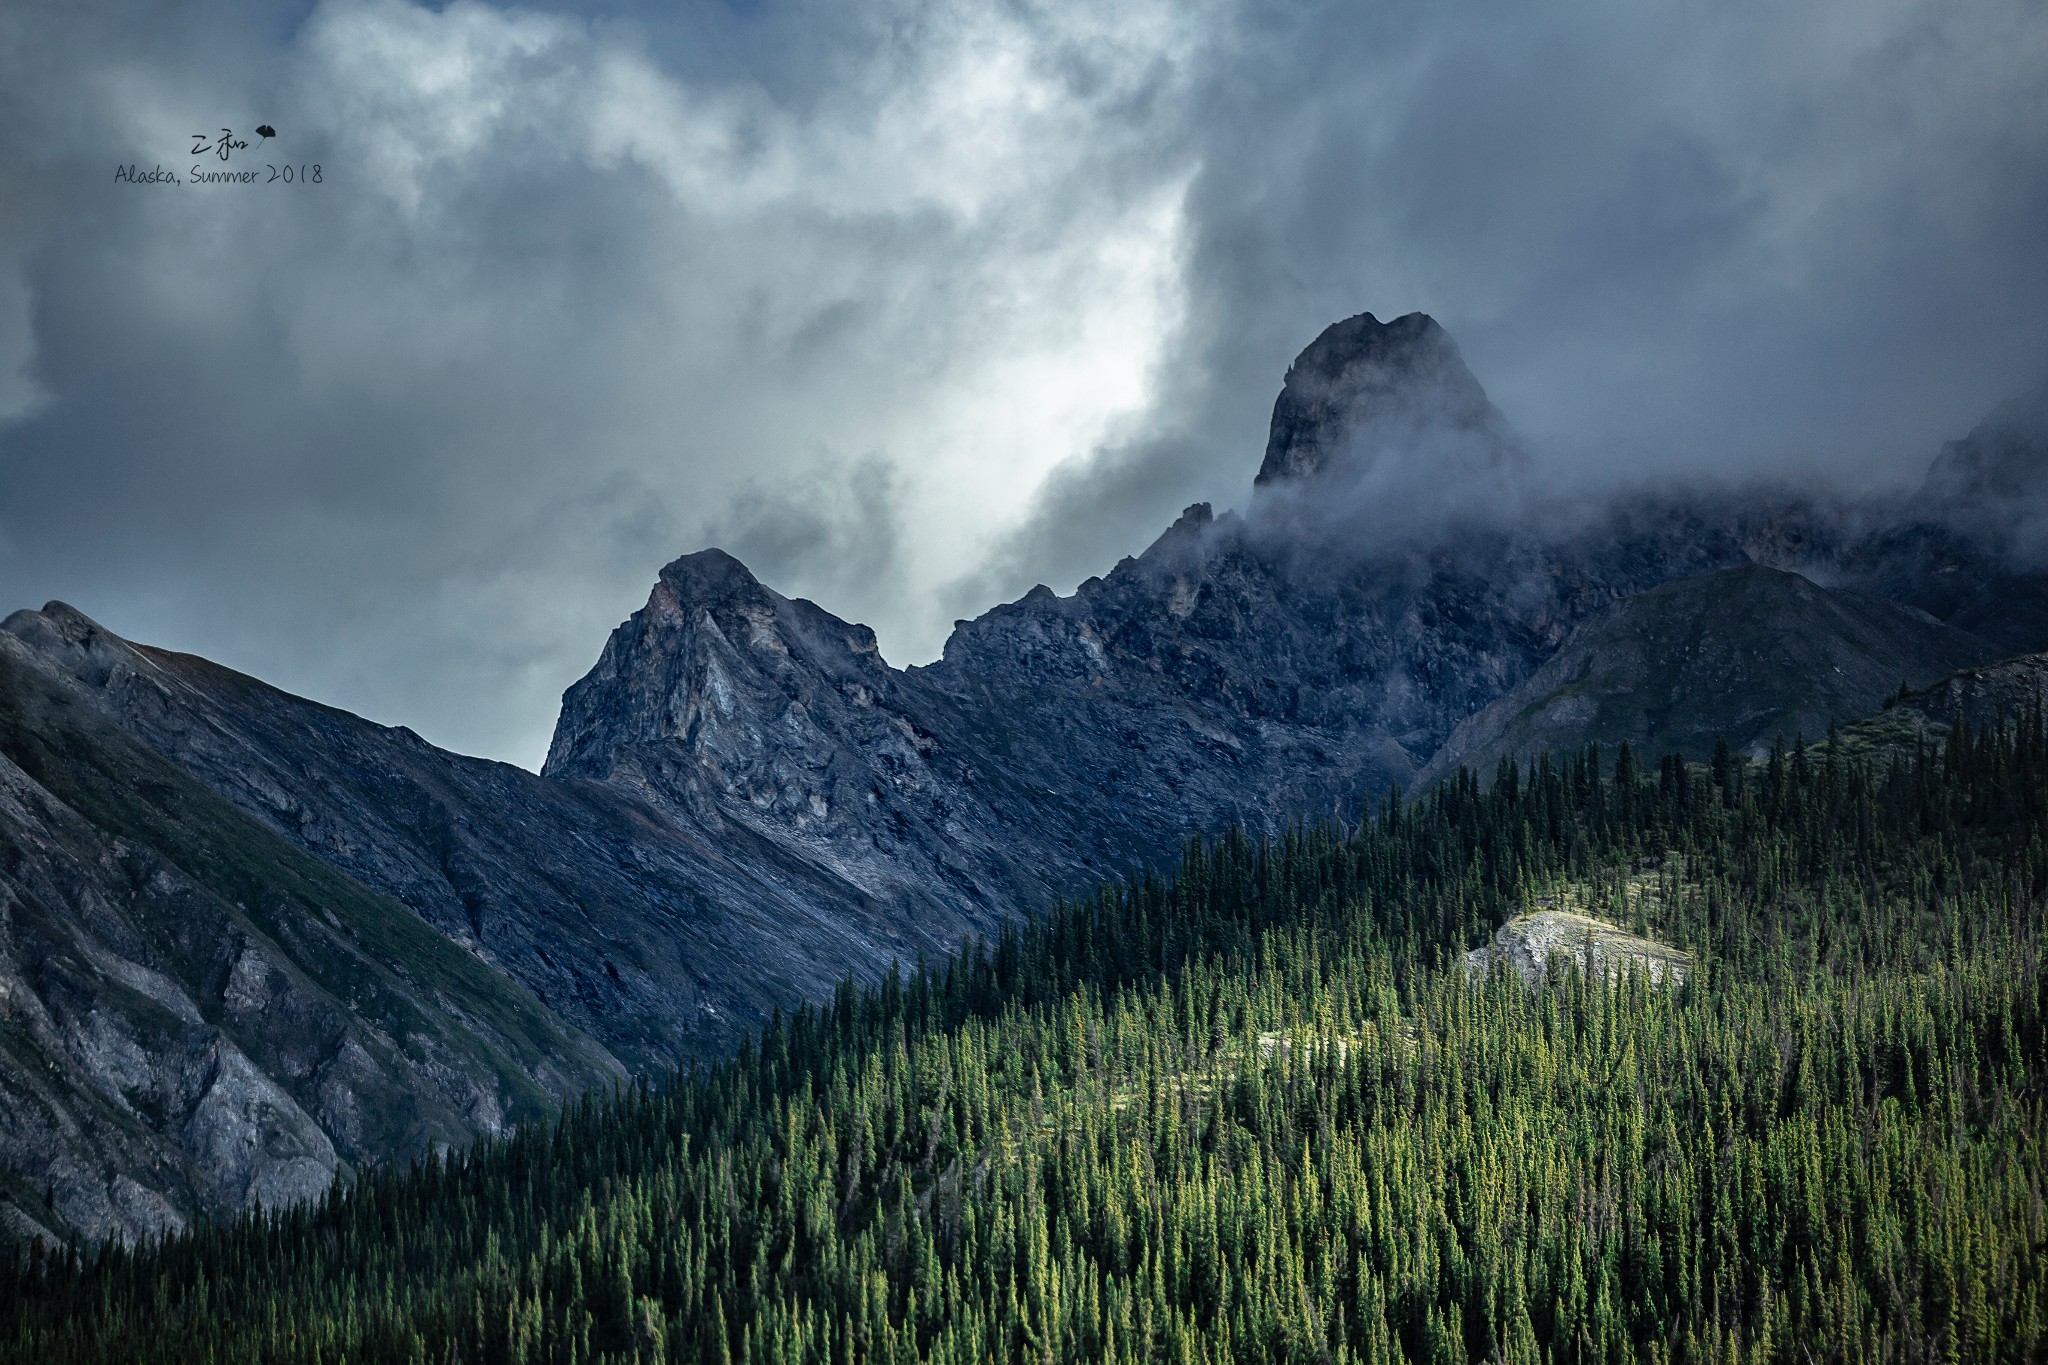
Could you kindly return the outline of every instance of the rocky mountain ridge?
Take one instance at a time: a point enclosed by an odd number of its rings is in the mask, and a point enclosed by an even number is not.
[[[481,964],[394,899],[374,894],[252,819],[160,755],[123,734],[92,704],[87,684],[59,671],[12,631],[0,633],[0,1164],[0,1222],[17,1234],[131,1235],[178,1226],[195,1211],[310,1198],[351,1168],[463,1142],[539,1116],[618,1067],[532,995]]]
[[[1885,702],[1879,712],[1842,730],[1835,740],[1847,754],[1887,759],[1896,754],[1910,754],[1922,746],[1945,743],[1958,723],[1965,722],[1976,731],[2021,722],[2035,709],[2048,704],[2048,652],[2009,658],[1990,665],[1963,669],[1930,685],[1918,688],[1906,687]]]
[[[195,658],[126,643],[60,604],[8,618],[0,642],[27,694],[62,696],[62,708],[23,711],[3,752],[34,789],[0,811],[0,894],[44,906],[41,939],[10,927],[19,1002],[73,1022],[0,1052],[0,1160],[15,1224],[129,1236],[204,1210],[294,1192],[331,1171],[516,1121],[586,1083],[723,1050],[777,1005],[823,996],[844,973],[870,977],[1123,871],[1173,857],[1188,834],[1358,814],[1368,800],[1414,782],[1460,724],[1536,674],[1589,618],[1664,583],[1749,565],[1795,571],[2009,651],[2048,648],[2048,586],[2013,550],[2025,518],[1986,515],[1971,491],[1925,505],[1843,504],[1778,490],[1642,494],[1595,508],[1548,507],[1529,486],[1527,458],[1442,329],[1419,313],[1384,325],[1367,313],[1329,328],[1288,372],[1253,495],[1242,516],[1193,506],[1148,548],[1062,598],[1043,587],[960,626],[932,666],[891,669],[868,629],[774,591],[715,549],[676,559],[565,701],[543,774],[462,757]],[[314,1094],[300,1064],[244,1038],[233,970],[170,972],[159,949],[121,959],[173,979],[209,1034],[126,1027],[133,1082],[107,1079],[92,1029],[136,1014],[121,967],[99,967],[98,903],[122,904],[131,926],[161,925],[172,913],[109,882],[121,857],[144,858],[235,907],[214,882],[208,840],[281,850],[248,873],[281,951],[335,1021],[323,1038],[391,1039],[394,1097],[372,1076]],[[280,1119],[273,1163],[245,1180],[191,1121],[206,1092],[168,1080],[211,1037],[231,1041],[312,1126]],[[457,1068],[427,1076],[406,1071],[410,1032],[376,1022],[314,948],[325,932],[368,954]],[[93,765],[161,774],[109,783],[126,796],[163,784],[159,813],[205,810],[211,835],[187,837],[60,787]],[[341,904],[415,925],[425,937],[389,962],[352,937]],[[218,905],[186,950],[194,962],[230,961],[249,931]],[[377,1142],[349,1138],[348,1109],[429,1113]],[[176,1092],[176,1103],[101,1112],[84,1097]],[[259,870],[303,863],[317,888],[285,896]],[[16,1123],[46,1076],[63,1078],[43,1126]],[[1999,468],[2036,448],[2000,444]]]
[[[1426,787],[1468,766],[1487,781],[1503,758],[1527,763],[1540,753],[1627,742],[1643,754],[1677,753],[1705,760],[1719,741],[1752,758],[1761,758],[1778,739],[1817,738],[1834,725],[1867,717],[1904,683],[1927,685],[1958,669],[2003,658],[2003,649],[1905,605],[1842,589],[1827,590],[1796,574],[1750,564],[1679,580],[1624,599],[1583,623],[1558,652],[1519,685],[1461,723],[1415,780]]]

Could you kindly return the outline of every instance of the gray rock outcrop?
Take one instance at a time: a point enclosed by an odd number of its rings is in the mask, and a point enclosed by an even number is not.
[[[1538,909],[1514,917],[1496,931],[1490,942],[1464,954],[1467,978],[1483,979],[1496,963],[1504,964],[1532,986],[1542,983],[1554,963],[1569,964],[1586,976],[1614,980],[1632,971],[1641,971],[1653,985],[1681,985],[1692,967],[1690,954],[1587,915],[1554,909]]]

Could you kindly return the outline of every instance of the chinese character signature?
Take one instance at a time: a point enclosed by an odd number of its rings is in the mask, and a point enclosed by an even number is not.
[[[190,155],[199,156],[211,151],[216,151],[219,158],[224,161],[228,160],[232,151],[246,149],[249,145],[246,141],[235,139],[231,129],[223,128],[219,139],[211,139],[205,134],[192,134],[195,144]]]

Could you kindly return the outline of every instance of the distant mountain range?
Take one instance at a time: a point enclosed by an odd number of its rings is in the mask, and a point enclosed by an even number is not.
[[[1852,503],[1780,489],[1645,492],[1590,508],[1546,501],[1512,432],[1441,328],[1419,313],[1383,325],[1368,314],[1331,326],[1290,368],[1246,513],[1192,507],[1149,548],[1063,598],[1042,587],[959,627],[934,665],[892,669],[868,629],[772,591],[720,550],[678,558],[567,695],[543,773],[463,757],[192,657],[127,643],[60,603],[8,617],[0,633],[0,1215],[12,1231],[134,1236],[211,1210],[304,1197],[342,1170],[502,1130],[593,1084],[728,1049],[777,1005],[822,996],[847,972],[868,978],[1125,871],[1173,858],[1189,834],[1359,814],[1369,800],[1528,748],[1628,741],[1695,754],[1719,737],[1742,749],[1865,716],[1906,685],[2048,646],[2048,580],[2033,565],[2048,434],[2033,397],[2007,407],[1941,454],[1920,497]]]

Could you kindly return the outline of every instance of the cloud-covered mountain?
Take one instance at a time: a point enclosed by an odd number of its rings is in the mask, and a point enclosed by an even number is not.
[[[871,0],[675,5],[324,0],[193,0],[167,7],[29,0],[0,8],[0,520],[0,600],[68,600],[132,639],[167,641],[458,750],[539,766],[558,698],[674,553],[718,543],[779,590],[873,625],[893,662],[936,659],[952,623],[1045,582],[1066,594],[1197,501],[1244,511],[1277,376],[1306,340],[1361,298],[1443,319],[1554,482],[1787,473],[1870,488],[1916,480],[1935,446],[2047,369],[2048,55],[2038,0],[1809,7],[1755,0],[1651,10],[1627,0],[1273,9],[1241,0]],[[230,164],[323,165],[322,183],[142,187],[113,179],[117,165],[190,176],[193,131],[277,129]]]
[[[1357,814],[1368,800],[1423,776],[1462,723],[1558,664],[1560,648],[1618,622],[1617,658],[1650,659],[1711,627],[1737,653],[1798,639],[1768,666],[1776,718],[1832,715],[1869,691],[1995,653],[2048,647],[2043,585],[2012,515],[1989,515],[1973,486],[1915,504],[1851,503],[1780,489],[1653,492],[1582,506],[1532,487],[1519,442],[1441,327],[1419,314],[1384,323],[1366,313],[1328,328],[1289,370],[1245,515],[1192,506],[1147,549],[1062,597],[1043,587],[957,626],[938,662],[893,669],[867,629],[767,586],[716,549],[676,559],[564,700],[543,774],[460,756],[193,657],[129,644],[60,604],[10,617],[0,635],[13,701],[0,741],[15,799],[0,814],[0,890],[19,911],[8,932],[10,1130],[1,1133],[15,1225],[135,1234],[203,1210],[304,1193],[333,1170],[519,1121],[589,1081],[721,1050],[778,1004],[823,996],[845,972],[870,977],[1122,871],[1171,857],[1189,834]],[[2038,449],[2023,427],[1997,465]]]

